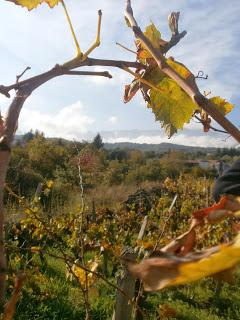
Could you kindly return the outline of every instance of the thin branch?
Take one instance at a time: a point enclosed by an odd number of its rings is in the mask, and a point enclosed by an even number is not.
[[[137,52],[134,51],[121,44],[117,42],[116,41],[116,45],[117,45],[129,52],[133,53],[133,54],[137,55]]]
[[[111,79],[112,77],[112,75],[108,72],[107,71],[99,72],[83,71],[68,71],[68,70],[64,72],[64,75],[82,75],[95,76],[99,76],[106,77]]]
[[[81,55],[81,50],[75,33],[71,20],[69,15],[65,4],[63,0],[61,0],[61,3],[63,7],[65,15],[67,19],[71,32],[71,33],[73,37],[77,52],[77,57],[80,57]]]
[[[168,20],[169,27],[172,33],[172,36],[169,42],[168,42],[161,48],[161,52],[164,54],[169,51],[172,47],[179,43],[179,42],[187,33],[188,32],[184,31],[180,33],[179,34],[178,25],[180,13],[180,12],[173,12],[169,15]]]
[[[158,237],[155,244],[153,251],[155,251],[157,248],[159,244],[161,239],[162,239],[165,232],[165,230],[169,221],[171,218],[173,214],[173,208],[175,204],[178,197],[178,195],[176,194],[168,210],[168,214],[166,218],[165,219],[164,224],[162,228],[161,232]]]
[[[15,288],[13,293],[11,297],[7,303],[4,310],[4,320],[12,320],[14,316],[15,311],[17,302],[22,288],[25,277],[23,273],[19,273],[16,278],[15,283]]]
[[[31,67],[26,67],[21,74],[16,76],[16,83],[18,83],[20,79],[25,73],[27,71],[31,69]]]
[[[141,77],[141,75],[132,71],[128,68],[123,68],[123,70],[124,70],[135,77],[139,82],[144,84],[148,86],[148,87],[160,92],[162,93],[167,91],[164,90],[164,89],[157,87],[156,86],[145,79]]]
[[[97,33],[95,41],[91,47],[83,54],[82,61],[84,61],[89,55],[93,50],[99,46],[100,46],[100,38],[101,26],[102,16],[102,12],[100,9],[98,12],[98,24]]]
[[[213,130],[213,131],[222,133],[227,134],[228,134],[228,132],[224,130],[218,129],[214,127],[213,128],[210,124],[209,127],[209,129]],[[194,117],[202,124],[204,125],[204,121],[196,115]]]
[[[115,67],[123,69],[126,67],[140,69],[140,68],[144,69],[145,67],[140,63],[121,60],[115,60],[99,59],[87,58],[85,61],[81,62],[76,61],[75,65],[71,69],[65,68],[57,64],[56,66],[49,70],[43,73],[38,75],[8,86],[0,85],[0,93],[4,95],[9,98],[10,96],[9,92],[14,89],[15,90],[28,90],[29,94],[35,89],[46,82],[54,78],[59,76],[71,74],[70,71],[77,68],[88,66],[98,66]],[[81,73],[75,73],[75,75],[83,75],[82,71]],[[110,78],[105,72],[102,76],[106,76]],[[94,75],[99,75],[98,73]]]

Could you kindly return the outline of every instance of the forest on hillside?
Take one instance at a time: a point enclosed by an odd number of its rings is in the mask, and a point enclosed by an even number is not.
[[[103,188],[109,188],[113,186],[120,186],[124,184],[125,188],[141,188],[142,185],[147,184],[164,182],[165,178],[170,178],[175,179],[184,174],[190,174],[195,178],[200,177],[213,178],[219,176],[219,163],[229,165],[240,156],[240,152],[236,149],[216,149],[215,153],[211,153],[205,152],[203,147],[201,151],[193,152],[181,152],[173,150],[169,148],[167,152],[160,153],[153,151],[148,151],[144,152],[137,149],[121,148],[113,148],[106,150],[99,134],[94,138],[92,142],[85,142],[69,141],[58,138],[45,138],[44,134],[37,131],[27,133],[17,140],[12,151],[12,156],[7,177],[7,184],[12,190],[22,196],[31,196],[35,191],[39,183],[43,183],[51,179],[54,183],[54,188],[63,194],[68,190],[76,191],[79,187],[79,176],[78,171],[80,166],[85,193],[88,193],[97,188],[99,192]],[[200,166],[202,162],[210,163],[206,166]]]

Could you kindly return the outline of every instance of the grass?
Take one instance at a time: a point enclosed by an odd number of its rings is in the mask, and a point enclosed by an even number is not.
[[[205,279],[196,283],[167,289],[157,293],[145,293],[143,299],[141,307],[148,315],[150,320],[164,319],[199,320],[233,320],[240,319],[240,289],[238,285],[240,281],[240,272],[236,276],[236,283],[233,285],[224,284],[222,288],[220,296],[216,297],[214,293],[216,284],[212,279]],[[48,258],[47,266],[44,271],[37,270],[28,278],[23,289],[21,298],[18,304],[14,320],[21,320],[30,319],[33,320],[78,320],[85,319],[85,313],[81,290],[76,282],[66,281],[64,261]],[[92,320],[111,320],[115,298],[115,290],[107,285],[102,280],[98,280],[90,290],[90,297]]]

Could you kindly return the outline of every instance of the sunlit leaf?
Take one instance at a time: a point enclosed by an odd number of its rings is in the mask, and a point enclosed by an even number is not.
[[[81,284],[81,285],[85,287],[85,288],[90,286],[95,282],[95,278],[93,274],[94,273],[87,272],[82,268],[79,266],[75,264],[74,264],[71,269],[71,271],[75,276]],[[97,270],[99,263],[99,261],[95,260],[97,261],[89,261],[88,264],[88,269],[94,272]]]
[[[196,106],[188,95],[177,85],[175,81],[167,77],[166,77],[159,83],[158,87],[164,92],[160,92],[156,90],[150,90],[150,101],[149,106],[152,110],[155,115],[156,121],[160,121],[167,134],[169,138],[179,129],[183,128],[184,124],[189,122],[196,108]]]
[[[29,10],[31,10],[37,7],[37,6],[41,4],[46,3],[52,8],[58,4],[62,0],[6,0],[15,3],[17,5],[21,5],[19,6],[25,7]]]
[[[161,39],[161,34],[156,27],[154,23],[151,22],[151,24],[147,26],[146,30],[145,30],[144,34],[146,37],[150,42],[154,48],[159,49],[160,49],[162,45],[166,43],[165,41]],[[141,40],[136,40],[136,45],[138,49],[138,53],[137,57],[139,60],[143,59],[147,59],[152,58],[152,55],[145,49],[140,41]]]
[[[48,180],[46,184],[47,186],[47,188],[51,189],[54,183],[53,180]]]
[[[176,61],[171,58],[167,59],[167,62],[170,67],[171,67],[180,75],[185,79],[188,79],[191,75],[192,77],[192,74],[188,68],[187,70],[187,67],[183,64],[180,63]]]
[[[223,114],[225,115],[230,112],[231,112],[234,107],[234,105],[228,102],[224,99],[218,96],[214,97],[209,99],[209,100],[214,103],[215,108]]]
[[[148,249],[153,249],[155,245],[155,242],[153,241],[147,241],[141,240],[137,240],[137,246],[142,247],[145,249],[150,250]]]
[[[145,290],[150,291],[155,291],[170,286],[188,283],[194,281],[198,280],[204,277],[212,275],[234,267],[240,262],[240,236],[239,234],[233,243],[211,248],[203,251],[182,257],[162,253],[160,257],[151,258],[144,260],[139,264],[129,264],[129,271],[135,276],[143,280],[144,284]]]
[[[207,208],[199,210],[193,213],[194,218],[198,219],[202,219],[207,218],[208,222],[211,223],[217,223],[226,218],[231,217],[239,217],[240,203],[240,197],[228,196],[222,196],[219,202]]]
[[[226,196],[222,196],[219,202],[214,204],[210,207],[202,209],[199,210],[193,213],[194,218],[201,219],[206,217],[212,212],[216,210],[220,210],[225,209],[225,206],[227,202],[227,198]]]
[[[161,251],[165,252],[178,254],[185,255],[191,251],[192,251],[196,241],[196,233],[194,229],[197,225],[196,223],[196,225],[191,227],[189,231],[181,235],[162,248]]]
[[[31,252],[36,253],[40,252],[41,248],[36,246],[32,246],[31,248]]]

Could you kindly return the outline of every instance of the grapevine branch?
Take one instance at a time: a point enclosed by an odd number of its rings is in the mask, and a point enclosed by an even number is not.
[[[19,273],[16,277],[15,284],[15,288],[13,293],[11,297],[7,303],[4,309],[4,319],[7,320],[12,320],[15,312],[16,306],[23,284],[25,277],[23,273]]]
[[[217,110],[214,107],[213,103],[208,100],[204,95],[200,93],[199,89],[195,81],[190,81],[183,78],[173,69],[167,64],[166,60],[161,51],[153,47],[149,40],[145,36],[138,25],[134,17],[132,8],[131,4],[131,0],[126,0],[126,4],[125,17],[129,22],[132,30],[135,36],[150,53],[155,60],[158,66],[163,72],[177,83],[190,97],[199,107],[203,109],[218,123],[230,134],[240,143],[240,131],[226,118]]]
[[[218,132],[222,133],[227,134],[228,132],[224,130],[218,129],[210,125],[209,128],[210,129],[216,132]],[[204,121],[196,115],[194,117],[201,123],[204,125]]]
[[[10,99],[10,91],[13,90],[18,90],[16,91],[22,90],[26,91],[30,94],[34,90],[43,84],[52,79],[64,75],[83,75],[102,76],[112,78],[112,77],[107,71],[103,72],[76,71],[72,71],[72,69],[88,66],[97,66],[116,67],[122,69],[126,67],[131,68],[144,68],[144,66],[136,62],[125,61],[119,60],[108,60],[100,59],[88,58],[82,62],[76,61],[75,65],[70,69],[62,66],[58,64],[51,69],[46,72],[19,82],[6,86],[4,85],[0,85],[0,93],[4,95]]]

